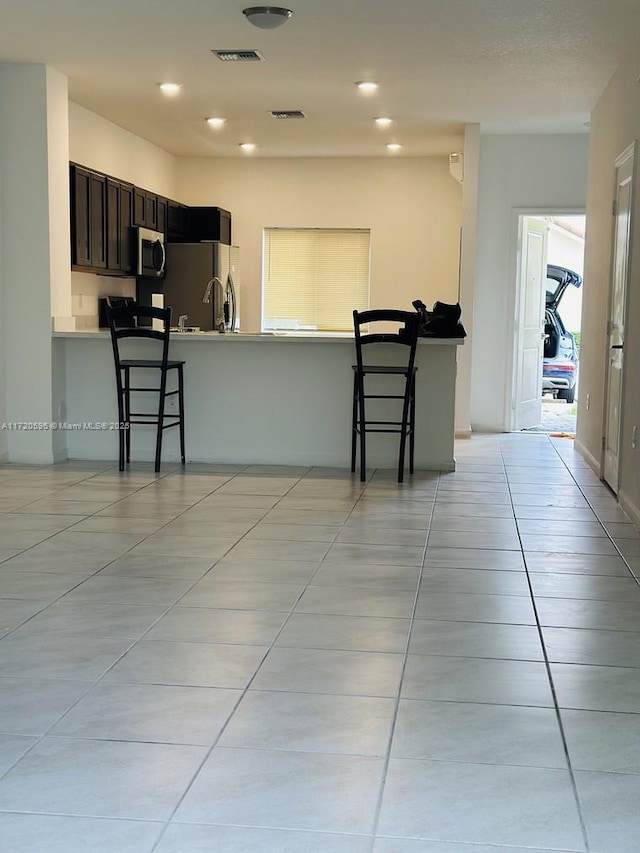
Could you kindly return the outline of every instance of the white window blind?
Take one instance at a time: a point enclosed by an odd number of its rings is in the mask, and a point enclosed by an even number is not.
[[[349,229],[267,228],[264,233],[263,284],[263,329],[306,329],[322,331],[349,331],[353,329],[353,310],[366,311],[369,306],[370,231],[366,229]]]

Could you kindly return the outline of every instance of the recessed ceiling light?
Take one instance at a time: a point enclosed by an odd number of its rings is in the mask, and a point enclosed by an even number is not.
[[[250,142],[242,142],[244,143],[239,143],[239,147],[244,151],[253,151],[256,147],[254,143]]]
[[[391,118],[387,117],[378,117],[374,119],[374,120],[377,125],[381,127],[387,126],[391,124],[393,120]]]
[[[388,143],[386,147],[390,151],[396,151],[401,149],[402,145],[398,143],[395,143],[391,142],[393,143]]]
[[[166,95],[177,95],[180,91],[183,85],[175,83],[165,82],[158,84],[161,91]]]
[[[365,92],[372,92],[378,90],[378,83],[371,81],[361,81],[354,84],[360,89],[358,90]]]
[[[208,125],[214,128],[218,128],[222,127],[225,123],[227,119],[220,117],[210,117],[206,119]]]

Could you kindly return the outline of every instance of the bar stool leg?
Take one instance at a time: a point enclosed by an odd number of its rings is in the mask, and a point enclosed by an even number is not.
[[[166,383],[167,379],[166,372],[162,369],[160,382],[158,416],[156,441],[155,462],[155,472],[158,473],[160,471],[162,444],[164,420],[165,396],[166,392]]]
[[[126,464],[130,462],[131,431],[130,426],[130,413],[131,409],[130,396],[130,367],[125,367],[125,385],[124,402],[125,406],[124,425],[124,437],[126,452]]]
[[[365,406],[364,383],[364,375],[358,376],[358,402],[359,412],[360,434],[360,478],[361,482],[366,482],[366,427]]]
[[[179,417],[179,429],[180,443],[181,459],[182,465],[185,465],[185,432],[184,409],[183,369],[181,364],[178,368],[178,385]]]
[[[354,370],[353,400],[352,421],[352,435],[351,458],[351,472],[355,474],[356,466],[356,454],[357,442],[358,420],[358,381],[357,374]]]
[[[411,376],[406,376],[405,389],[400,436],[399,458],[398,465],[398,482],[402,484],[404,473],[405,453],[410,404],[411,382]]]
[[[122,386],[122,374],[117,374],[118,417],[119,421],[118,426],[119,456],[119,471],[124,471],[125,463],[125,433],[124,426],[125,418],[124,395],[124,390]]]
[[[412,475],[414,471],[414,456],[415,434],[415,374],[413,374],[411,382],[411,401],[410,410],[409,457],[409,470]]]

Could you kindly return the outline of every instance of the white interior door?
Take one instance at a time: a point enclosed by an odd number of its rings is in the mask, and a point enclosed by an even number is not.
[[[523,217],[521,221],[521,247],[519,273],[516,327],[516,342],[514,404],[514,430],[520,430],[536,426],[541,423],[542,391],[542,364],[544,337],[544,304],[546,288],[547,224],[539,219]]]
[[[631,229],[635,151],[635,143],[616,160],[616,197],[614,211],[613,256],[609,322],[607,329],[608,356],[607,365],[607,388],[604,417],[603,478],[617,494],[619,475],[619,450],[621,427],[623,356],[626,300]]]

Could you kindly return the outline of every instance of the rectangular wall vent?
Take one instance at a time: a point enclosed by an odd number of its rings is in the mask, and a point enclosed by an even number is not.
[[[463,183],[464,175],[464,157],[463,153],[454,153],[449,155],[449,168],[451,176],[455,178],[458,182]]]
[[[273,110],[269,112],[273,118],[281,120],[292,119],[301,119],[306,117],[304,112],[301,110]]]
[[[244,62],[262,61],[263,57],[255,50],[246,50],[231,49],[227,50],[212,50],[212,53],[219,59],[223,61]]]

